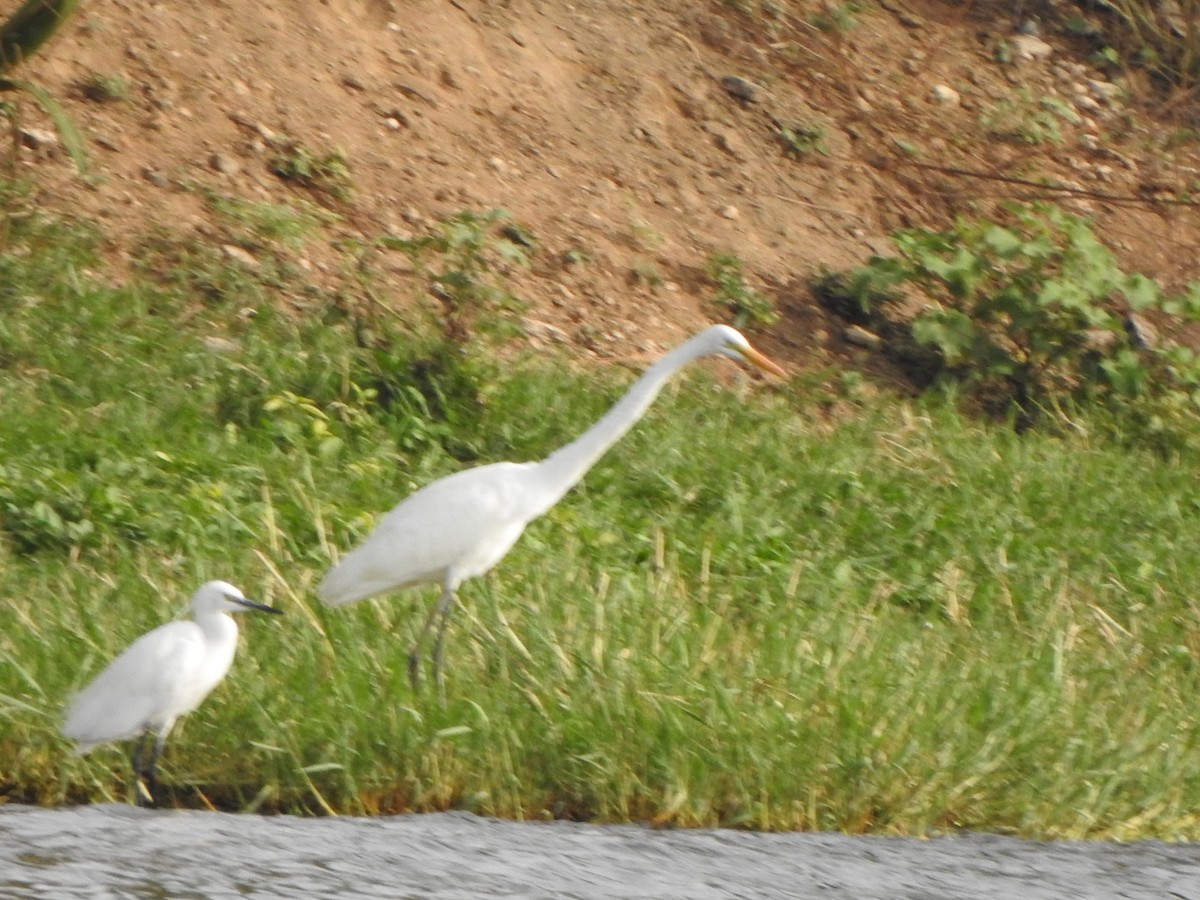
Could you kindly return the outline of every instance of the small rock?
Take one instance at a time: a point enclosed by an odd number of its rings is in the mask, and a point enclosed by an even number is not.
[[[729,75],[721,78],[720,83],[723,88],[733,96],[748,103],[756,103],[762,92],[762,88],[753,82],[736,75]]]
[[[1025,34],[1017,34],[1011,37],[1011,42],[1015,58],[1021,60],[1037,60],[1048,58],[1053,51],[1052,46],[1048,43],[1035,35]]]
[[[160,188],[165,188],[169,186],[169,181],[163,174],[149,166],[144,166],[141,170],[141,174],[144,179],[153,185]]]
[[[259,262],[252,254],[240,247],[230,244],[226,244],[222,246],[222,250],[227,257],[252,269],[257,269],[259,266]]]
[[[744,161],[748,157],[747,150],[740,138],[734,131],[727,129],[716,129],[713,134],[716,145],[735,159]]]
[[[852,344],[873,350],[877,349],[882,343],[882,339],[875,333],[859,325],[850,325],[844,330],[843,335],[846,341]]]
[[[524,324],[524,328],[527,335],[532,341],[564,344],[569,342],[569,336],[564,330],[550,323],[541,320],[527,319]]]
[[[1114,104],[1119,100],[1122,93],[1122,90],[1120,86],[1111,82],[1094,79],[1088,79],[1087,86],[1090,91],[1092,96],[1098,100],[1107,104]]]
[[[216,353],[234,353],[238,351],[239,347],[235,342],[223,337],[210,335],[203,339],[204,346],[210,351]]]
[[[59,142],[58,137],[54,132],[42,129],[26,127],[21,127],[20,132],[20,140],[23,145],[31,149],[42,151],[58,148]]]
[[[1159,336],[1157,330],[1143,317],[1131,312],[1126,315],[1124,325],[1127,333],[1135,346],[1142,349],[1155,349],[1159,343]]]
[[[214,152],[209,159],[209,165],[213,170],[222,174],[229,175],[237,174],[240,170],[240,164],[234,159],[224,154]]]
[[[727,205],[720,208],[717,212],[724,218],[730,220],[737,220],[740,216],[740,212],[736,206],[731,205]]]
[[[961,102],[961,96],[958,91],[946,85],[938,84],[931,89],[931,97],[933,101],[942,105],[953,107],[959,106]]]

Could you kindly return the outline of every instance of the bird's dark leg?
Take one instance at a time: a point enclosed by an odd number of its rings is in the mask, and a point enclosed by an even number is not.
[[[435,677],[440,688],[443,684],[441,669],[442,649],[446,627],[455,598],[453,590],[446,588],[430,612],[418,636],[410,648],[408,659],[409,674],[414,691],[420,690],[420,651],[435,620],[440,619],[434,657],[435,661]]]
[[[151,733],[148,728],[134,743],[131,761],[137,795],[137,806],[154,806],[156,801],[153,786],[153,759],[149,771],[146,766],[146,755],[150,749]],[[145,782],[146,778],[151,781],[151,786],[148,790]]]
[[[148,770],[148,786],[151,799],[151,806],[157,807],[159,798],[157,772],[157,766],[165,744],[169,726],[164,726],[158,730],[153,749],[153,753]]]
[[[435,679],[440,695],[444,696],[444,672],[443,668],[444,652],[444,639],[456,598],[453,591],[445,591],[437,603],[441,612],[433,656],[434,662]]]

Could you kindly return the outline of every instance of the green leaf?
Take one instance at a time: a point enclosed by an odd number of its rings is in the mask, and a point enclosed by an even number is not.
[[[1008,229],[994,224],[986,230],[983,236],[983,243],[1002,258],[1007,259],[1015,255],[1022,245],[1022,241],[1019,235]]]
[[[949,364],[954,364],[963,359],[976,342],[979,332],[974,322],[963,312],[956,310],[943,310],[922,316],[913,322],[912,329],[913,336],[918,342],[935,346],[941,351]]]
[[[1136,310],[1149,308],[1158,304],[1160,297],[1159,288],[1157,282],[1139,273],[1129,277],[1123,287],[1123,292],[1132,307]]]

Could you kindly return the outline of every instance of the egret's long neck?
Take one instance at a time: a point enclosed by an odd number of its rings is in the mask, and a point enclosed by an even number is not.
[[[577,439],[556,451],[539,464],[539,471],[544,477],[543,483],[557,492],[547,503],[547,508],[559,499],[582,478],[610,447],[618,441],[645,413],[667,381],[680,369],[693,360],[710,352],[711,348],[693,339],[672,350],[650,367],[609,411]]]
[[[210,647],[236,647],[238,635],[238,626],[233,617],[226,612],[210,610],[193,616],[196,622],[204,632],[209,643]]]

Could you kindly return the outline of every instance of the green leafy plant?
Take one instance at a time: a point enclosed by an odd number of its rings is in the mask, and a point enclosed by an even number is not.
[[[799,158],[806,156],[813,152],[828,156],[828,149],[824,144],[825,130],[823,126],[799,123],[792,125],[778,124],[778,135],[786,154]]]
[[[630,279],[632,283],[644,285],[655,288],[663,285],[664,279],[657,265],[653,259],[641,257],[634,261],[630,271]]]
[[[1078,124],[1081,120],[1079,114],[1067,103],[1055,97],[1045,96],[1035,98],[1028,88],[1022,87],[1005,99],[985,110],[980,117],[981,124],[991,133],[1007,140],[1031,144],[1062,143],[1063,139],[1062,124]]]
[[[716,301],[731,311],[734,317],[734,324],[740,327],[748,323],[768,325],[778,321],[778,314],[771,299],[748,286],[743,273],[742,261],[733,253],[718,253],[709,258],[705,265],[705,274],[715,283],[717,290]]]
[[[378,246],[405,252],[427,279],[429,291],[440,307],[439,324],[445,340],[458,344],[466,343],[477,330],[505,333],[511,328],[513,314],[522,308],[522,302],[509,290],[502,270],[509,266],[529,266],[533,240],[526,230],[518,229],[521,240],[514,240],[510,214],[501,208],[480,213],[464,211],[447,218],[431,233],[415,238],[384,237],[378,241]]]
[[[841,287],[860,304],[847,307],[869,321],[882,319],[881,305],[905,284],[919,289],[930,304],[904,326],[915,345],[913,353],[942,383],[953,382],[1002,409],[1016,409],[1020,426],[1065,403],[1098,400],[1153,430],[1200,420],[1200,367],[1192,350],[1178,345],[1147,346],[1130,327],[1130,315],[1160,315],[1195,321],[1200,317],[1200,286],[1180,297],[1165,297],[1151,278],[1123,272],[1084,219],[1047,206],[1014,206],[1010,225],[965,220],[943,233],[914,228],[893,235],[898,256],[873,258],[866,268],[826,287]],[[902,331],[895,321],[882,321],[880,331]]]
[[[300,200],[284,204],[250,201],[235,196],[222,194],[205,188],[199,188],[207,204],[214,212],[218,213],[234,233],[230,236],[235,240],[247,244],[277,243],[292,249],[298,248],[322,226],[333,220],[334,215],[316,204]]]
[[[808,16],[808,23],[813,27],[823,32],[841,34],[851,31],[858,26],[857,17],[860,7],[857,2],[824,2],[822,11]]]
[[[329,195],[344,202],[349,199],[353,191],[353,183],[347,159],[343,151],[336,149],[323,153],[316,153],[298,142],[289,140],[281,142],[277,151],[271,158],[268,164],[271,171],[280,178]]]
[[[79,84],[79,91],[88,99],[97,103],[109,103],[128,99],[129,93],[128,83],[124,77],[118,74],[107,75],[99,73],[92,73]]]

